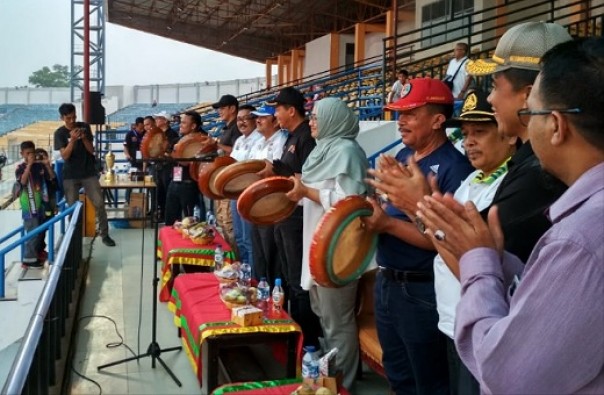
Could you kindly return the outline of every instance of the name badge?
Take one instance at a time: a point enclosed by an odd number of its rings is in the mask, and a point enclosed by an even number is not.
[[[182,181],[182,175],[183,177],[182,171],[183,173],[183,168],[180,166],[175,166],[173,169],[173,181],[180,182]]]

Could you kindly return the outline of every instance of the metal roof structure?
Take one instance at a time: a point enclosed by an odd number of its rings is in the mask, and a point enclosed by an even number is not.
[[[354,24],[361,22],[384,23],[386,12],[392,8],[392,0],[107,0],[106,14],[109,22],[254,61],[262,62],[296,48],[301,48],[308,42],[332,32],[354,32]]]

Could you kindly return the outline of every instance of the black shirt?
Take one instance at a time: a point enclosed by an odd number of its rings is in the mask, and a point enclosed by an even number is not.
[[[234,120],[223,128],[219,140],[219,144],[233,147],[237,138],[241,136],[241,132],[239,130],[237,126],[236,120]]]
[[[95,159],[94,155],[87,151],[84,145],[83,141],[78,140],[74,144],[71,156],[64,162],[63,171],[63,179],[83,179],[99,175],[95,166]],[[54,132],[54,149],[58,151],[68,145],[70,137],[70,130],[63,125]],[[82,122],[77,122],[75,127],[81,128],[85,129],[84,137],[93,143],[93,136],[89,125]]]
[[[525,142],[518,150],[508,163],[508,172],[498,189],[491,204],[498,206],[500,220],[505,240],[505,250],[517,255],[522,261],[526,262],[537,241],[548,230],[551,225],[545,214],[546,209],[556,200],[560,197],[567,187],[561,182],[549,174],[543,171],[529,141]],[[485,218],[488,211],[487,207],[482,213]]]
[[[273,161],[273,172],[278,175],[283,176],[291,176],[297,173],[301,174],[303,164],[316,145],[316,140],[312,137],[308,121],[303,121],[296,129],[290,132],[284,146],[283,152],[280,160]]]
[[[144,131],[140,134],[135,130],[131,130],[127,132],[125,137],[124,144],[131,159],[130,162],[132,166],[142,169],[143,165],[142,161],[137,160],[136,152],[140,151],[141,143],[145,133]]]
[[[179,133],[170,128],[164,131],[168,142],[167,153],[171,153],[173,150],[175,145],[180,139]],[[170,179],[171,178],[173,166],[173,163],[167,162],[157,162],[154,166],[156,171],[161,171],[169,175]]]

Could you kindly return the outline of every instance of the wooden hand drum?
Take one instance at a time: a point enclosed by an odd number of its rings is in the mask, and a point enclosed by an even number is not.
[[[237,201],[237,209],[241,216],[248,221],[258,225],[271,225],[279,222],[289,217],[297,207],[297,203],[288,199],[285,195],[288,192],[294,187],[294,183],[288,177],[271,177],[255,182],[245,189],[240,195]]]
[[[318,284],[325,287],[338,287],[343,286],[359,278],[371,262],[374,253],[377,246],[377,234],[366,230],[361,220],[361,216],[370,216],[374,212],[370,203],[360,196],[349,196],[336,203],[322,218],[315,231],[311,243],[309,260],[311,275]]]
[[[214,182],[215,188],[218,192],[220,194],[229,199],[237,199],[242,192],[249,186],[262,178],[255,174],[263,170],[266,164],[263,160],[245,160],[237,162],[225,167],[217,174]]]
[[[211,199],[225,199],[215,188],[214,184],[216,176],[221,169],[235,162],[236,160],[229,156],[221,156],[223,157],[218,157],[212,162],[207,164],[203,163],[199,166],[198,181],[198,187],[201,193]]]
[[[172,156],[174,158],[192,158],[201,153],[207,153],[217,149],[216,145],[210,137],[200,133],[192,133],[182,138],[175,146]]]
[[[141,143],[141,154],[144,159],[157,158],[162,157],[166,150],[168,143],[167,139],[164,133],[159,128],[155,127],[149,131],[145,133],[145,134]]]

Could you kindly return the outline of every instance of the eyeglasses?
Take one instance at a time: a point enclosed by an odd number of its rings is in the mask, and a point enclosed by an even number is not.
[[[546,109],[536,110],[522,109],[516,112],[520,122],[523,126],[527,126],[531,116],[538,115],[548,115],[555,111],[561,113],[574,114],[578,114],[582,112],[581,108],[572,108],[568,109]]]
[[[256,118],[254,115],[246,115],[248,116],[237,117],[237,122],[246,122],[252,120]]]

